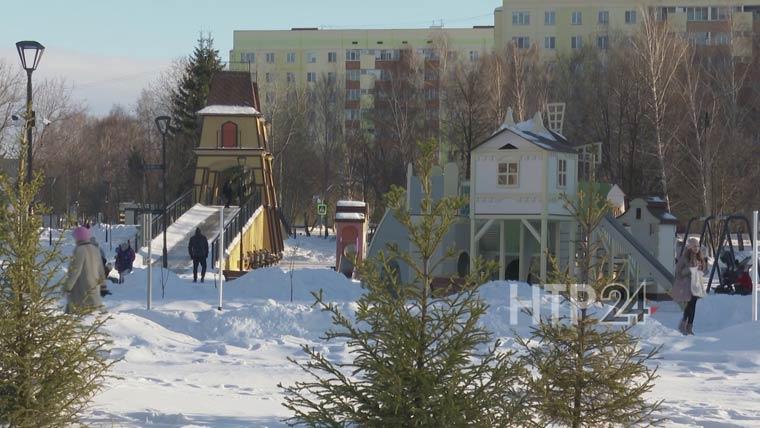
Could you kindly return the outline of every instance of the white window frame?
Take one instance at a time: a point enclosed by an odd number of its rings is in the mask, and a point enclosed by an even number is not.
[[[293,72],[287,72],[286,75],[286,82],[289,84],[295,83],[295,73]]]
[[[307,82],[314,83],[316,83],[317,79],[316,76],[316,72],[307,72]]]
[[[567,188],[567,159],[557,159],[557,188]]]
[[[582,36],[572,36],[571,39],[571,49],[582,49],[583,45]]]
[[[328,52],[328,63],[336,63],[337,61],[337,52]]]
[[[361,50],[357,49],[348,49],[350,50],[346,50],[346,61],[359,61],[360,59],[361,54]]]
[[[266,63],[270,64],[274,64],[275,62],[275,53],[273,52],[269,52],[265,54],[266,58]]]
[[[512,38],[512,41],[515,46],[516,47],[520,49],[528,49],[530,46],[530,38],[526,36],[517,36]]]
[[[296,62],[296,52],[288,52],[286,55],[286,63],[292,64]]]
[[[602,10],[598,11],[598,24],[601,25],[608,25],[609,23],[609,11],[607,10]]]
[[[317,63],[317,54],[314,52],[307,52],[306,56],[307,58],[307,63]]]
[[[360,79],[360,70],[356,69],[346,70],[346,80],[349,81],[359,81]]]
[[[548,26],[552,26],[556,25],[556,11],[552,10],[548,10],[550,11],[545,11],[545,16],[544,25]]]
[[[556,37],[554,36],[545,36],[544,44],[544,48],[546,49],[555,50],[556,48]]]
[[[479,52],[476,50],[471,50],[473,51],[469,51],[469,56],[470,62],[473,62],[478,61],[479,57]]]
[[[636,24],[637,20],[637,11],[635,10],[629,10],[625,11],[625,23],[631,25]]]
[[[582,22],[583,21],[582,16],[582,11],[573,11],[571,15],[571,25],[583,25]]]
[[[512,14],[512,25],[530,25],[530,12],[526,11],[514,11]]]
[[[597,48],[600,50],[608,50],[609,48],[609,37],[606,35],[600,35],[602,36],[597,36]]]
[[[519,187],[520,164],[519,160],[508,160],[499,161],[497,165],[497,185],[500,187],[514,188]]]

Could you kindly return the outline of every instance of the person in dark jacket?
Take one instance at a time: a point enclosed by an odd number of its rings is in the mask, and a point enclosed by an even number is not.
[[[132,271],[135,257],[135,252],[131,247],[131,243],[129,240],[128,242],[120,244],[116,251],[115,267],[119,275],[119,283],[123,283],[125,274]]]
[[[224,184],[222,188],[222,194],[225,200],[225,204],[224,207],[228,209],[232,201],[232,187],[228,179]]]
[[[195,235],[190,238],[188,248],[189,254],[193,262],[193,283],[197,282],[197,275],[198,265],[200,265],[202,269],[201,274],[201,282],[204,282],[207,265],[208,247],[208,242],[206,237],[201,232],[200,228],[196,228]]]

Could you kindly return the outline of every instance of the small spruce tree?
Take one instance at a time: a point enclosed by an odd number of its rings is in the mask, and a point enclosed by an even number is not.
[[[531,408],[535,410],[535,419],[544,425],[573,427],[632,426],[652,426],[662,422],[654,414],[662,402],[649,402],[644,395],[652,390],[657,374],[647,364],[655,358],[658,348],[643,350],[630,331],[631,326],[623,327],[600,323],[595,312],[605,312],[604,308],[587,307],[589,293],[579,292],[576,301],[580,309],[577,318],[564,317],[557,320],[542,318],[529,339],[517,338],[523,349],[523,363],[534,373],[527,382],[530,393]],[[576,219],[580,233],[576,246],[578,256],[576,274],[570,267],[560,271],[556,259],[552,257],[552,282],[570,287],[574,284],[582,283],[588,285],[600,297],[604,287],[619,280],[617,275],[610,275],[607,269],[607,256],[603,255],[601,245],[594,237],[594,232],[610,208],[606,198],[597,191],[580,191],[575,201],[565,198],[565,204]]]
[[[12,427],[62,427],[76,424],[93,396],[102,386],[112,362],[106,359],[108,340],[101,330],[105,318],[99,314],[63,314],[60,306],[61,284],[56,280],[65,260],[59,256],[60,241],[48,250],[40,246],[40,216],[28,213],[42,182],[40,175],[30,185],[19,180],[18,186],[0,173],[0,194],[4,195],[6,202],[0,206],[0,330],[0,425]],[[33,212],[38,214],[44,211],[41,206],[35,204]]]
[[[466,200],[458,197],[432,198],[430,173],[436,144],[422,144],[417,170],[422,188],[421,216],[412,216],[405,204],[404,192],[398,188],[392,189],[387,196],[388,205],[407,232],[412,246],[408,252],[393,244],[375,260],[370,260],[359,267],[365,294],[358,300],[354,320],[342,313],[319,293],[315,293],[317,307],[332,314],[334,328],[326,332],[324,340],[346,340],[352,360],[345,363],[332,362],[313,347],[302,346],[309,360],[294,361],[311,379],[285,387],[285,407],[295,412],[289,422],[295,425],[389,427],[520,426],[529,423],[525,415],[521,380],[526,373],[511,353],[497,350],[499,343],[478,322],[488,307],[477,295],[479,284],[485,283],[495,265],[481,263],[459,282],[443,290],[433,290],[433,272],[439,263],[454,256],[454,249],[444,249],[442,258],[435,256]],[[412,280],[408,283],[400,282],[397,268],[403,265],[409,268]]]

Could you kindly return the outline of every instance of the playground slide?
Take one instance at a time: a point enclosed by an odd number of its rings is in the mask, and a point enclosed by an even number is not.
[[[655,290],[650,290],[659,293],[669,293],[674,279],[673,274],[650,253],[642,245],[627,229],[609,213],[602,221],[598,228],[598,233],[609,249],[616,255],[628,255],[630,267],[635,271],[635,276],[639,282],[646,280],[656,286]]]

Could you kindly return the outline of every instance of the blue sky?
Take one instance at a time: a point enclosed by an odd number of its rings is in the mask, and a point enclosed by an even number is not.
[[[380,1],[314,0],[268,1],[250,0],[97,0],[36,0],[32,3],[15,0],[5,0],[0,8],[0,59],[17,65],[14,42],[23,39],[37,40],[47,47],[38,74],[44,77],[64,77],[73,87],[75,96],[85,102],[94,114],[104,114],[115,102],[126,106],[134,102],[140,90],[175,58],[184,56],[191,52],[200,31],[211,32],[222,57],[226,62],[231,45],[233,29],[288,29],[292,27],[315,26],[327,28],[423,28],[441,20],[446,27],[464,27],[493,24],[492,10],[501,4],[500,0],[455,1],[451,0],[384,0]]]

